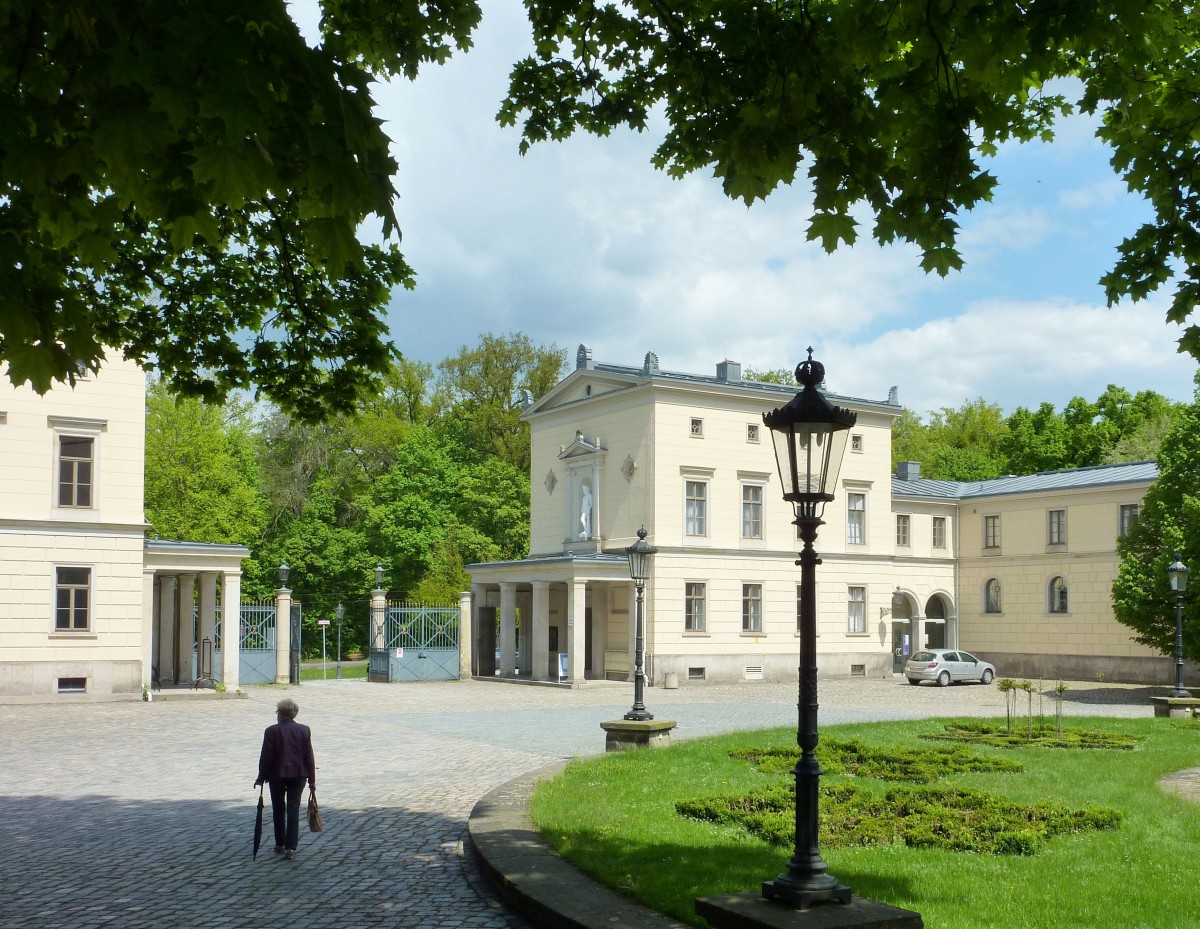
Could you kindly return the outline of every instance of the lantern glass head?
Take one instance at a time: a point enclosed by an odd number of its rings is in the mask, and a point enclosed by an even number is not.
[[[647,532],[643,525],[638,531],[638,541],[625,549],[628,559],[631,578],[640,585],[644,583],[650,577],[651,562],[653,555],[657,553],[657,548],[646,542]]]
[[[899,611],[905,604],[905,597],[901,588],[897,586],[894,591],[892,597],[892,606],[893,612]]]
[[[377,562],[377,566],[374,570],[376,585],[376,590],[381,590],[383,586],[384,576],[385,572],[381,562]]]
[[[285,561],[280,564],[278,570],[278,574],[280,583],[280,587],[286,589],[290,572],[290,568]]]
[[[812,360],[810,347],[808,360],[797,366],[796,379],[804,387],[787,405],[763,415],[763,421],[771,432],[784,499],[792,504],[797,517],[821,518],[825,503],[833,498],[845,450],[849,440],[849,430],[856,422],[856,413],[833,406],[817,388],[823,382],[825,372],[822,363]]]
[[[343,604],[339,603],[335,610],[335,616],[339,624],[343,621],[345,612]]]
[[[1174,556],[1174,562],[1167,568],[1170,588],[1175,593],[1180,594],[1186,592],[1189,570],[1182,562],[1180,556],[1177,552]]]

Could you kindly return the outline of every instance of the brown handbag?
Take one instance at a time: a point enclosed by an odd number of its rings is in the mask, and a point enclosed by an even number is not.
[[[323,822],[314,790],[310,788],[307,811],[307,818],[310,831],[314,832],[322,832],[324,827]]]

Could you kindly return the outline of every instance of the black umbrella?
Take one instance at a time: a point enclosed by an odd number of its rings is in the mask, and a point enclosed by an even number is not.
[[[253,841],[253,857],[255,860],[261,843],[263,828],[264,802],[263,797],[263,788],[260,784],[260,796],[258,801]]]

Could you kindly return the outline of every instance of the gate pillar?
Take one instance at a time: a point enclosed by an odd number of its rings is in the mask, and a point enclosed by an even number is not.
[[[277,590],[275,600],[276,605],[275,622],[276,645],[275,664],[275,684],[288,684],[290,680],[291,622],[291,605],[292,599],[291,590],[285,587]]]
[[[473,654],[474,630],[472,622],[472,595],[471,591],[460,592],[459,603],[459,645],[460,657],[459,666],[460,670],[459,679],[467,680],[471,678],[473,663]]]

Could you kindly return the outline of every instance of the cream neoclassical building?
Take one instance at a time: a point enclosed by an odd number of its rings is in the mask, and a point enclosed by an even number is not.
[[[522,561],[471,565],[475,673],[547,680],[626,679],[633,665],[633,588],[624,551],[644,524],[657,551],[645,593],[647,674],[649,681],[793,680],[798,662],[796,531],[782,493],[762,413],[786,403],[798,388],[743,381],[739,363],[724,361],[708,377],[663,371],[650,353],[640,368],[596,363],[581,345],[573,372],[523,414],[532,432],[531,555]],[[1002,675],[1168,681],[1169,661],[1137,645],[1113,617],[1108,597],[1116,567],[1115,543],[1156,475],[1153,464],[1124,465],[967,484],[921,479],[916,463],[891,464],[891,426],[902,411],[894,395],[883,401],[831,396],[832,401],[857,413],[834,501],[827,506],[817,543],[818,652],[822,674],[882,676],[899,670],[907,653],[921,646],[962,647],[995,662]]]
[[[217,643],[219,604],[240,602],[240,560],[249,554],[245,547],[146,540],[144,506],[145,374],[132,362],[112,360],[97,374],[83,374],[73,388],[56,384],[44,397],[27,387],[15,387],[0,370],[0,702],[123,698],[139,696],[143,686],[189,684],[196,672],[193,602],[198,604],[199,629]],[[237,636],[231,648],[197,657],[215,656],[217,664],[203,669],[235,689],[240,675]]]

